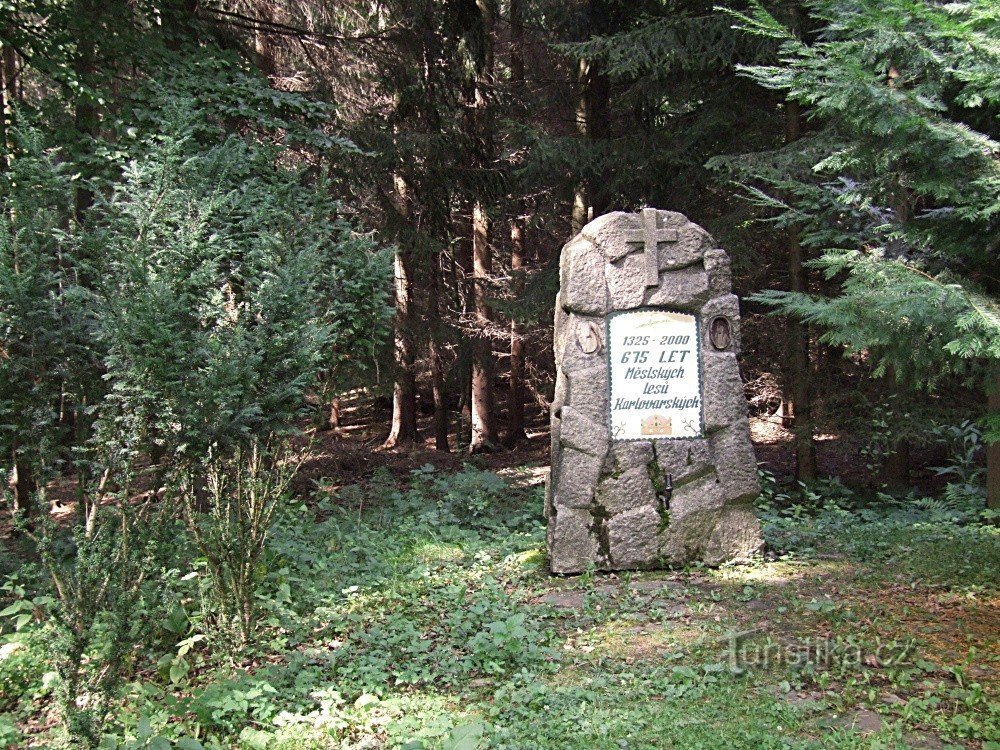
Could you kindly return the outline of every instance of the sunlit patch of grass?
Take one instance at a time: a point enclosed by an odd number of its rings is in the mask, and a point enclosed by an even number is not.
[[[714,577],[721,581],[759,583],[782,585],[810,578],[841,574],[850,568],[846,561],[823,560],[790,560],[786,559],[745,565],[724,566],[713,572]]]
[[[415,561],[424,563],[459,562],[465,557],[465,551],[461,544],[435,541],[428,541],[413,546],[409,552],[409,556]]]

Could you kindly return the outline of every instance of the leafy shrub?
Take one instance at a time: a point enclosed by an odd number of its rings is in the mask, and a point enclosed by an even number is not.
[[[16,635],[0,639],[0,712],[13,711],[48,693],[48,686],[44,680],[48,667],[48,656],[45,641],[51,637],[51,632],[37,628],[32,628]]]
[[[254,443],[245,449],[237,448],[231,456],[219,456],[211,449],[196,472],[191,472],[178,488],[182,499],[187,526],[209,569],[212,597],[205,609],[206,624],[213,635],[223,641],[232,655],[237,654],[251,642],[257,619],[257,587],[262,575],[261,569],[265,542],[276,514],[287,497],[288,487],[303,458],[293,456],[290,450]],[[197,483],[204,476],[203,495],[199,495]]]

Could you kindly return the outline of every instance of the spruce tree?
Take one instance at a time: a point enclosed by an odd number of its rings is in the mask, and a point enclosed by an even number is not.
[[[839,287],[833,297],[769,290],[756,298],[783,313],[822,327],[821,342],[871,356],[875,378],[889,373],[904,386],[939,389],[959,384],[995,392],[1000,372],[1000,287],[993,272],[1000,254],[1000,114],[1000,54],[995,43],[1000,21],[996,4],[986,0],[944,5],[905,0],[875,3],[838,0],[812,0],[803,4],[818,26],[811,41],[802,41],[757,2],[748,13],[730,12],[741,30],[779,43],[778,63],[745,67],[742,72],[763,87],[779,91],[806,110],[811,128],[806,138],[775,151],[715,162],[741,179],[753,203],[770,213],[775,226],[797,229],[804,244],[820,254],[812,265]],[[1000,438],[1000,415],[994,412],[985,419],[988,439]]]

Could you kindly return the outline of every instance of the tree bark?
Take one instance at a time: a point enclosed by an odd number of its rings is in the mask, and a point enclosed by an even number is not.
[[[77,42],[78,49],[74,64],[74,71],[85,87],[89,84],[95,70],[96,49],[90,26],[97,23],[98,6],[91,0],[80,3],[80,24]],[[74,110],[74,125],[78,135],[84,140],[96,136],[99,125],[97,108],[85,89],[78,94]],[[93,193],[85,179],[77,181],[74,197],[74,210],[77,223],[82,224],[94,199]]]
[[[987,507],[996,510],[1000,510],[1000,440],[987,446]],[[994,379],[992,392],[988,395],[988,410],[992,415],[1000,414],[1000,375],[997,375]]]
[[[13,513],[29,520],[33,514],[33,495],[37,487],[33,473],[29,464],[21,459],[16,454],[17,449],[15,445],[11,475],[7,478],[2,478],[8,480],[8,486],[12,489],[13,499]]]
[[[462,320],[468,320],[472,315],[472,239],[464,231],[465,223],[464,212],[460,209],[452,225],[458,228],[455,246],[455,308],[461,311]],[[458,375],[459,411],[458,429],[456,431],[456,444],[459,448],[472,445],[472,352],[471,337],[463,336],[458,341],[458,352],[455,368]]]
[[[436,451],[450,452],[449,439],[449,423],[447,407],[446,373],[442,347],[443,309],[443,294],[441,253],[439,253],[431,273],[431,298],[429,303],[434,319],[430,321],[429,353],[431,362],[432,390],[434,409],[434,430]]]
[[[417,421],[414,334],[415,326],[412,293],[413,253],[403,247],[404,242],[398,242],[394,258],[394,296],[395,300],[394,349],[395,373],[394,377],[392,421],[389,434],[383,444],[383,448],[393,448],[411,444],[418,439]],[[409,187],[403,177],[394,175],[394,185],[396,209],[404,221],[410,217],[410,204]]]
[[[516,318],[511,319],[510,364],[507,421],[507,427],[504,442],[509,447],[513,447],[527,438],[524,427],[524,343],[522,327]],[[513,278],[512,291],[516,299],[523,293],[524,284],[522,275],[524,263],[524,228],[522,216],[516,216],[511,223],[511,237],[512,251],[511,266]]]
[[[578,135],[583,139],[587,138],[588,128],[588,108],[587,83],[589,64],[586,60],[580,59],[578,66],[577,80],[578,84],[578,99],[575,114],[575,122]],[[588,200],[585,176],[580,176],[575,186],[571,214],[571,234],[576,236],[587,222],[588,216]]]
[[[575,115],[577,134],[591,146],[597,142],[608,138],[611,130],[610,97],[610,79],[601,69],[599,63],[590,60],[580,59],[577,72],[578,97]],[[577,234],[591,217],[605,213],[610,203],[610,197],[602,183],[593,181],[589,174],[579,178],[575,188],[571,219],[572,233]],[[588,0],[585,10],[587,20],[586,37],[609,32],[606,3],[601,0]]]
[[[512,315],[511,326],[508,400],[507,407],[507,422],[504,442],[507,447],[513,447],[527,438],[524,427],[524,346],[522,325]],[[511,29],[510,54],[511,90],[516,103],[522,104],[525,94],[525,75],[523,47],[523,0],[510,0],[510,25]],[[525,202],[522,197],[515,202],[515,214],[510,225],[511,251],[512,293],[515,299],[520,298],[524,288],[523,272],[525,257]]]
[[[882,485],[891,489],[901,489],[909,486],[910,452],[910,443],[906,438],[897,439],[887,446],[889,450],[882,464],[880,473]],[[889,365],[883,378],[886,393],[898,393],[895,366]]]
[[[492,343],[488,330],[491,320],[488,298],[488,285],[492,272],[492,253],[489,244],[489,220],[482,204],[478,200],[474,203],[472,217],[474,319],[477,327],[476,338],[474,342],[471,392],[472,432],[469,451],[476,452],[493,449],[497,442],[497,430],[495,414],[495,394],[493,384],[494,369]]]
[[[809,340],[809,325],[796,320],[789,320],[789,352],[786,376],[785,401],[789,402],[786,413],[791,413],[794,435],[795,457],[795,478],[800,481],[813,481],[818,475],[815,444],[813,437],[812,396],[812,372],[810,366]],[[787,237],[787,252],[790,292],[808,293],[808,275],[803,263],[804,254],[797,231],[790,230]],[[801,138],[801,112],[798,103],[788,99],[786,103],[785,142],[790,143]]]
[[[494,360],[489,330],[491,314],[488,298],[489,283],[492,272],[492,249],[490,243],[490,224],[484,195],[487,172],[492,165],[494,148],[493,129],[488,105],[487,88],[492,85],[494,65],[492,43],[494,20],[492,3],[480,2],[476,4],[480,12],[485,50],[475,75],[472,117],[475,158],[482,177],[472,207],[471,228],[473,264],[473,304],[476,327],[473,355],[471,406],[472,418],[471,453],[493,449],[498,442],[494,384]]]
[[[0,97],[2,97],[2,106],[0,106],[0,171],[6,172],[9,166],[8,158],[9,146],[8,132],[12,123],[13,107],[16,100],[16,54],[13,48],[8,45],[0,45]]]

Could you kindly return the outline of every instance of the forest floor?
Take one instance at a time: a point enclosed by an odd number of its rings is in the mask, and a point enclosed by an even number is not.
[[[422,450],[370,453],[381,436],[359,419],[353,431],[349,411],[343,436],[320,433],[301,496],[274,527],[260,583],[261,626],[257,637],[235,661],[225,656],[224,633],[207,626],[201,562],[178,541],[177,564],[168,584],[175,600],[135,658],[136,670],[115,713],[107,748],[244,748],[251,750],[399,748],[410,750],[772,749],[1000,748],[1000,530],[936,501],[869,504],[864,493],[832,481],[801,497],[783,497],[777,485],[767,485],[759,507],[770,551],[750,565],[627,574],[590,573],[567,579],[547,574],[541,497],[548,438],[536,419],[528,450],[467,457]],[[15,633],[0,631],[0,747],[49,747],[57,735],[46,646],[51,634],[45,619],[35,619]],[[32,572],[24,568],[14,578],[25,585]]]
[[[434,450],[431,416],[423,413],[418,420],[422,439],[405,449],[381,450],[391,416],[391,405],[384,399],[375,399],[360,390],[342,400],[341,429],[311,431],[314,458],[305,467],[300,479],[303,484],[324,477],[336,477],[338,482],[350,483],[368,478],[382,466],[399,478],[405,477],[409,470],[427,462],[442,470],[455,470],[467,462],[481,469],[492,470],[547,463],[549,451],[549,413],[530,403],[526,404],[526,439],[520,442],[515,450],[500,448],[495,451],[472,456],[455,448],[455,433],[451,434],[452,453]],[[869,481],[870,471],[861,457],[859,440],[850,435],[821,432],[816,436],[817,460],[820,476],[839,476],[846,484],[860,486]],[[750,417],[751,433],[758,459],[762,466],[781,480],[791,477],[794,469],[793,432],[783,426],[776,414]],[[923,456],[915,453],[913,462],[916,467],[913,479],[917,485],[928,490],[940,489],[942,483],[932,471],[920,468]]]

